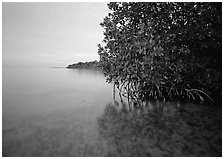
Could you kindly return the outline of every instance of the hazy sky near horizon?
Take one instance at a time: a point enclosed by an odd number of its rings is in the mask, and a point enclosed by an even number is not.
[[[81,61],[87,61],[98,60],[99,57],[97,53],[97,44],[103,40],[103,29],[99,24],[108,13],[109,11],[106,3],[98,2],[92,3],[82,2],[69,2],[65,3],[59,2],[48,2],[50,3],[42,2],[32,3],[12,2],[2,2],[2,42],[3,68],[6,67],[63,67],[69,64]]]

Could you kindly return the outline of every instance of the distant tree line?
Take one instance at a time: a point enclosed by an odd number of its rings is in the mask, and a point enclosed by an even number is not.
[[[69,64],[66,68],[74,69],[78,68],[77,69],[81,68],[79,69],[100,69],[99,66],[99,62],[95,60],[96,61],[86,62],[80,62],[70,65]]]
[[[159,3],[153,2],[145,2],[141,3],[131,2],[113,2],[108,4],[108,7],[111,11],[104,19],[100,25],[104,28],[104,35],[103,44],[98,44],[98,53],[100,56],[100,67],[103,69],[109,83],[113,82],[119,89],[123,96],[130,97],[134,99],[145,100],[155,99],[160,101],[175,100],[176,98],[184,100],[212,100],[221,99],[222,57],[222,3],[186,2],[179,3],[175,2],[163,2]]]

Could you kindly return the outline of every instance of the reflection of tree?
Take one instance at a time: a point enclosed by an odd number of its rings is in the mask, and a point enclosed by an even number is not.
[[[108,142],[108,155],[111,156],[221,156],[221,119],[216,119],[207,115],[205,111],[197,111],[193,113],[188,112],[176,113],[172,115],[162,114],[155,111],[146,111],[142,109],[128,109],[131,108],[123,103],[121,107],[117,101],[115,104],[108,104],[105,109],[104,113],[98,120],[100,136]]]

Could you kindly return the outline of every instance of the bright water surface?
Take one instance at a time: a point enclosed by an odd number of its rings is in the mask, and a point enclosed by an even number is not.
[[[58,68],[3,68],[2,117],[3,156],[101,156],[106,154],[106,144],[100,138],[98,134],[98,129],[97,118],[103,114],[106,105],[113,100],[112,93],[112,86],[106,83],[103,73],[99,71]]]

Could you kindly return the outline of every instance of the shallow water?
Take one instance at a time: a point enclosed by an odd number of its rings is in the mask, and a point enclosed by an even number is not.
[[[105,148],[102,143],[98,147],[96,146],[99,142],[97,123],[97,119],[103,112],[106,104],[112,100],[112,87],[105,82],[105,78],[102,72],[91,70],[73,70],[61,68],[42,68],[38,69],[28,68],[7,68],[3,70],[2,116],[3,152],[3,156],[99,156],[104,155],[101,149]]]
[[[220,113],[210,107],[201,106],[188,103],[181,111],[173,107],[174,103],[163,103],[164,110],[162,112],[157,109],[152,109],[148,106],[144,106],[140,109],[132,109],[130,112],[130,106],[123,104],[120,107],[118,102],[117,104],[108,104],[102,116],[98,119],[100,136],[107,141],[107,155],[119,157],[119,156],[144,157],[163,157],[193,157],[198,156],[203,157],[208,156],[206,157],[222,156],[222,120]],[[193,109],[192,107],[198,107]]]
[[[191,104],[182,105],[185,111],[177,111],[176,103],[163,103],[163,114],[154,110],[156,102],[150,102],[143,107],[137,109],[133,104],[127,105],[127,99],[122,99],[117,94],[114,102],[112,85],[106,83],[105,78],[102,72],[91,70],[57,68],[25,69],[19,68],[17,69],[9,68],[3,70],[2,117],[2,136],[3,156],[74,156],[163,156],[221,156],[222,152],[222,117],[221,111],[211,107],[207,107]]]

